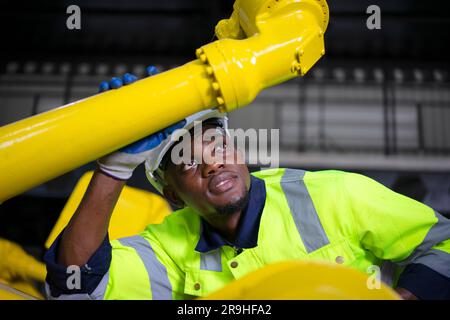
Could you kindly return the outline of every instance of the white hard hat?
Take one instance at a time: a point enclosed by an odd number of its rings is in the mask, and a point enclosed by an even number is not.
[[[183,127],[176,130],[165,139],[159,146],[155,148],[155,152],[151,152],[156,156],[148,158],[145,162],[145,169],[146,175],[150,183],[162,194],[162,191],[165,184],[164,179],[164,170],[160,165],[166,154],[171,148],[184,134],[198,124],[208,120],[216,120],[215,124],[227,131],[228,129],[228,121],[227,114],[219,112],[217,109],[208,109],[194,114],[185,118],[186,122]]]

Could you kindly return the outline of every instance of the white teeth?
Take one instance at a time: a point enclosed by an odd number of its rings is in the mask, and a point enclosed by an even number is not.
[[[218,184],[217,183],[217,187],[219,187],[224,184],[227,180],[225,180],[223,181]]]
[[[219,187],[229,181],[231,179],[226,179],[222,181],[217,184],[216,187]]]

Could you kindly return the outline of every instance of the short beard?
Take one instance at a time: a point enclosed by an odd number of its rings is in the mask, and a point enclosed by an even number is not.
[[[219,207],[215,207],[216,213],[221,216],[228,216],[232,214],[243,210],[247,205],[249,201],[249,192],[250,191],[246,190],[245,195],[235,202]]]

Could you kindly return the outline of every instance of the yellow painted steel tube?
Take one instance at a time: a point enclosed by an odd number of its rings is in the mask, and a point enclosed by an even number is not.
[[[325,53],[323,36],[328,24],[328,7],[325,0],[237,0],[234,5],[234,11],[230,19],[222,20],[216,27],[216,35],[221,39],[196,50],[198,59],[183,66],[119,89],[106,92],[0,128],[0,202],[130,143],[144,137],[203,109],[217,107],[222,111],[231,111],[249,104],[261,90],[306,73]]]
[[[28,189],[77,167],[150,134],[205,108],[214,106],[214,96],[203,64],[196,60],[178,68],[139,81],[134,84],[100,94],[0,128],[0,201],[7,199]]]

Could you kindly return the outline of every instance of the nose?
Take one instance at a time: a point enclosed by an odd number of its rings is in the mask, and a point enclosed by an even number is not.
[[[224,168],[224,163],[225,159],[224,159],[222,154],[216,154],[216,150],[214,142],[213,142],[203,144],[201,152],[202,154],[202,158],[201,169],[202,177],[207,178],[207,177],[215,174]]]
[[[224,164],[219,162],[214,162],[210,164],[204,163],[200,166],[202,166],[202,176],[205,178],[209,177],[208,176],[216,174],[216,173],[224,168]]]

